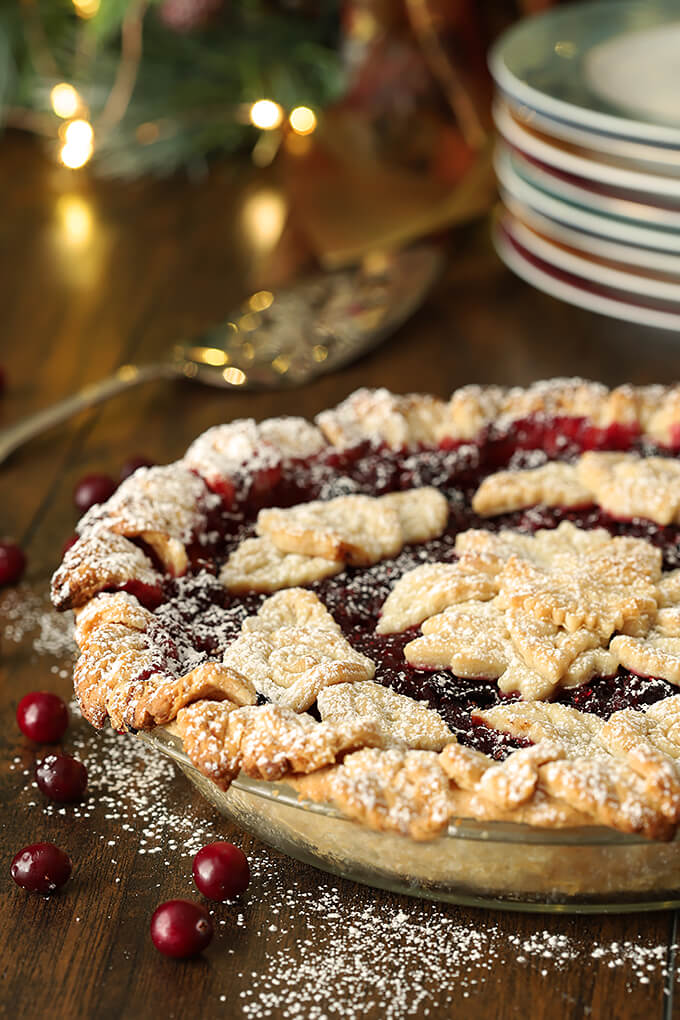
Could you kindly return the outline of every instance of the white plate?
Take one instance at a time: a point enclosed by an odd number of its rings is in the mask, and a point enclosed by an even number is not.
[[[680,276],[680,255],[673,255],[611,241],[577,230],[572,229],[544,216],[513,198],[509,193],[505,191],[504,198],[505,206],[515,217],[533,230],[556,242],[579,250],[598,258],[624,263],[647,270]]]
[[[667,229],[672,228],[680,231],[680,207],[667,208],[662,205],[636,201],[619,196],[627,193],[606,192],[600,187],[592,188],[587,181],[576,183],[576,178],[568,180],[554,172],[549,168],[543,167],[528,159],[518,150],[512,150],[501,144],[498,149],[510,162],[516,173],[529,183],[553,196],[606,215]]]
[[[616,187],[624,188],[646,194],[659,195],[680,200],[680,179],[664,175],[648,173],[601,161],[583,150],[583,155],[577,154],[543,140],[525,128],[512,118],[504,105],[495,102],[493,110],[494,121],[499,132],[510,144],[542,162],[568,173]]]
[[[651,298],[667,302],[676,302],[680,312],[680,277],[674,282],[645,275],[638,275],[634,270],[619,266],[615,268],[564,249],[539,236],[506,211],[501,217],[502,228],[525,249],[543,261],[567,272],[593,282],[599,287],[638,294],[645,298]]]
[[[605,156],[610,156],[640,164],[640,169],[676,175],[680,175],[680,149],[650,145],[620,138],[578,126],[553,118],[514,101],[511,97],[506,95],[500,102],[506,106],[513,117],[528,128],[536,130],[572,144],[590,149]]]
[[[570,283],[553,274],[549,267],[539,268],[522,255],[505,236],[498,226],[494,231],[494,246],[501,260],[515,273],[534,287],[554,297],[594,312],[625,321],[658,328],[676,331],[680,330],[680,305],[677,312],[651,308],[584,288],[575,276]]]
[[[656,73],[650,80],[631,75],[624,90],[613,96],[602,76],[602,64],[610,69],[604,73],[609,77],[617,49],[624,50],[636,65],[650,61],[644,52],[650,42],[644,31],[667,25],[675,36],[680,18],[679,0],[608,0],[608,2],[580,3],[556,8],[540,16],[523,19],[503,35],[491,50],[489,63],[492,75],[503,92],[533,109],[567,123],[639,142],[675,147],[680,147],[680,110],[671,108],[670,123],[656,100],[658,80]],[[669,64],[664,73],[672,82],[676,51],[669,52],[658,41],[661,37],[652,37],[656,48],[651,62]],[[617,78],[629,72],[627,63],[618,69]],[[615,39],[619,45],[604,51],[604,46]],[[677,87],[670,95],[680,94]]]
[[[506,191],[519,202],[558,222],[571,228],[591,233],[603,238],[662,252],[680,254],[680,233],[643,227],[629,221],[601,215],[546,194],[521,178],[507,161],[500,156],[495,162],[496,173],[501,185],[501,192]]]
[[[622,33],[593,47],[585,56],[583,63],[586,81],[593,93],[612,106],[625,109],[644,121],[667,123],[680,127],[680,7],[677,12],[677,22]]]

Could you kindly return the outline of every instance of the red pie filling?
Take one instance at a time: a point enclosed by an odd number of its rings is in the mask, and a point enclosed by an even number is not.
[[[414,451],[379,450],[368,444],[269,473],[266,480],[244,474],[227,489],[233,495],[230,505],[209,523],[211,530],[189,549],[192,566],[186,577],[166,580],[164,602],[155,611],[159,624],[153,641],[159,652],[159,669],[171,664],[189,670],[208,656],[219,657],[228,643],[238,635],[243,618],[256,612],[266,595],[231,596],[216,578],[229,552],[253,532],[255,519],[262,506],[286,506],[319,498],[324,499],[355,492],[373,495],[424,485],[434,485],[448,497],[451,509],[447,530],[439,539],[405,548],[397,558],[366,568],[347,568],[342,574],[311,585],[353,645],[377,664],[375,681],[434,707],[462,743],[500,759],[520,743],[474,721],[474,712],[514,697],[502,695],[493,681],[462,679],[445,670],[427,672],[413,668],[404,659],[403,648],[418,632],[417,628],[401,634],[381,635],[374,633],[380,610],[395,581],[406,571],[425,562],[453,560],[456,534],[470,528],[511,528],[528,533],[568,520],[583,528],[604,527],[612,533],[643,537],[663,549],[664,570],[680,566],[680,528],[662,527],[650,521],[621,522],[593,507],[567,510],[540,507],[483,520],[471,510],[471,498],[483,477],[500,468],[533,466],[549,459],[571,459],[585,449],[644,449],[632,429],[619,426],[598,430],[580,419],[526,420],[514,426],[512,433],[488,433],[481,442]],[[677,688],[663,679],[638,677],[622,669],[614,677],[594,679],[578,688],[559,692],[558,701],[606,718],[621,708],[640,708],[677,693]]]

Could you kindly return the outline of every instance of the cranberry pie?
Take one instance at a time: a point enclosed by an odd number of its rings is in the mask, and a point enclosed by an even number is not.
[[[456,818],[499,819],[546,827],[601,825],[658,839],[671,839],[680,820],[680,387],[607,388],[580,380],[554,380],[524,389],[466,386],[448,400],[361,389],[312,424],[297,418],[237,421],[209,429],[175,465],[138,469],[106,503],[89,510],[52,581],[53,600],[58,609],[75,609],[80,653],[73,682],[85,717],[99,727],[109,718],[117,730],[170,726],[197,767],[223,789],[239,774],[270,781],[284,779],[307,799],[330,802],[371,827],[431,839]]]

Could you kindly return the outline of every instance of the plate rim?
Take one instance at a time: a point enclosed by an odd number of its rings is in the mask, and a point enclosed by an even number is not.
[[[510,147],[507,143],[503,142],[504,154],[519,177],[538,189],[565,201],[574,203],[596,212],[601,210],[618,219],[625,219],[663,229],[664,218],[673,227],[680,231],[680,210],[667,210],[630,199],[626,199],[597,193],[572,183],[553,176],[541,166],[535,166],[521,150]],[[650,209],[651,215],[645,216],[645,209]],[[548,178],[544,183],[543,177]],[[521,165],[517,167],[518,160]]]
[[[680,328],[680,314],[669,313],[646,308],[581,290],[577,287],[557,279],[528,262],[505,241],[498,226],[494,225],[492,232],[492,238],[495,250],[502,262],[517,275],[530,285],[553,297],[589,311],[634,324],[667,330],[677,333]]]
[[[530,251],[543,261],[572,274],[580,276],[593,283],[619,290],[627,289],[659,300],[677,302],[680,315],[680,277],[677,284],[664,281],[657,281],[639,275],[632,271],[620,270],[594,264],[587,259],[566,251],[537,235],[515,218],[509,210],[505,210],[501,218],[503,228],[525,248]],[[601,272],[601,276],[597,276],[596,269]],[[663,293],[669,289],[671,293]]]
[[[538,19],[549,20],[567,20],[571,16],[583,16],[589,9],[604,8],[605,4],[598,0],[594,3],[580,4],[574,9],[560,8],[524,19],[504,32],[492,46],[488,55],[488,66],[491,74],[501,89],[517,97],[526,104],[549,113],[552,108],[557,116],[568,123],[582,123],[609,134],[637,140],[641,138],[671,147],[680,145],[680,129],[613,114],[603,113],[551,96],[521,80],[505,63],[504,52],[521,33],[528,31],[528,27]],[[629,7],[648,7],[639,0],[628,3]]]
[[[655,146],[625,138],[619,138],[607,133],[594,130],[570,123],[530,107],[504,92],[498,92],[497,97],[500,103],[508,108],[510,116],[523,123],[525,116],[522,111],[527,111],[536,119],[538,128],[546,134],[553,133],[558,139],[588,148],[599,150],[604,154],[651,164],[676,168],[680,173],[680,148],[665,146]],[[630,147],[631,151],[623,152],[617,147]]]
[[[651,174],[614,166],[567,152],[538,138],[512,118],[496,100],[492,107],[492,116],[496,127],[501,136],[512,145],[525,151],[539,160],[566,172],[614,186],[618,186],[645,193],[680,199],[680,179],[656,174]]]
[[[662,272],[671,273],[676,272],[680,277],[680,255],[641,248],[577,230],[547,216],[506,192],[504,199],[505,206],[519,222],[528,221],[529,227],[539,233],[544,232],[552,235],[551,240],[569,245],[602,257],[620,261],[631,260],[631,264],[635,265],[637,261],[641,267],[649,266],[649,260],[657,262],[652,268]],[[534,218],[535,227],[530,221]],[[671,266],[666,260],[672,260]]]
[[[646,248],[671,254],[680,254],[680,235],[676,236],[671,232],[664,232],[608,217],[604,217],[546,194],[518,177],[512,167],[504,167],[496,159],[494,163],[501,191],[506,190],[516,199],[560,223],[574,227],[580,219],[580,229],[604,238],[633,244],[642,249]],[[522,190],[529,193],[522,196]]]

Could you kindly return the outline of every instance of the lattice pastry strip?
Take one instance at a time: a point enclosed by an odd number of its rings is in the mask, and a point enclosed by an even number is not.
[[[376,668],[369,659],[354,650],[316,596],[301,589],[287,589],[265,601],[257,615],[244,620],[240,636],[225,650],[223,661],[226,666],[250,678],[257,691],[276,703],[299,712],[309,708],[324,687],[338,683],[371,680]]]
[[[522,470],[497,472],[484,479],[473,497],[472,508],[482,516],[491,516],[537,505],[570,507],[585,506],[592,502],[592,493],[581,482],[575,465],[559,462],[549,462],[538,467]]]
[[[594,494],[595,501],[612,516],[627,519],[639,517],[650,519],[662,525],[680,522],[680,463],[674,459],[655,456],[643,457],[630,453],[588,452],[581,456],[576,467],[580,482]]]
[[[478,569],[476,564],[467,565],[465,557],[455,563],[430,563],[419,566],[405,573],[397,582],[383,605],[376,629],[380,634],[400,632],[417,625],[457,603],[473,600],[484,601],[495,597],[498,589],[494,576]]]
[[[458,676],[469,678],[483,677],[497,680],[512,659],[513,651],[503,612],[499,610],[496,600],[485,602],[471,600],[459,606],[454,606],[425,621],[422,628],[423,636],[408,643],[403,650],[407,661],[418,668],[435,669],[442,668],[451,670]]]
[[[643,638],[619,635],[613,638],[610,646],[612,651],[625,668],[638,675],[659,677],[680,686],[680,636],[667,636],[660,630],[654,628]]]
[[[179,711],[175,728],[181,737],[188,755],[201,771],[225,790],[240,770],[252,778],[274,781],[294,773],[309,773],[334,763],[345,754],[358,748],[380,744],[380,735],[371,721],[364,719],[318,723],[308,715],[300,715],[287,708],[272,704],[240,708],[226,702],[200,701]]]
[[[344,720],[367,719],[373,723],[381,738],[381,745],[426,750],[439,750],[455,738],[438,713],[422,703],[370,681],[359,684],[340,684],[323,689],[319,694],[317,704],[322,720],[339,723]]]
[[[497,598],[487,602],[471,601],[452,607],[425,621],[422,628],[423,636],[407,644],[404,651],[407,661],[416,667],[449,669],[458,676],[469,678],[483,677],[498,680],[499,689],[505,693],[517,692],[526,700],[547,698],[560,686],[574,686],[603,669],[606,675],[615,673],[617,662],[601,645],[601,640],[596,633],[586,630],[569,633],[548,622],[538,621],[521,612],[503,610]]]
[[[581,557],[562,556],[556,551],[551,569],[544,569],[516,556],[507,561],[499,576],[499,603],[507,608],[520,609],[540,620],[549,620],[571,632],[583,627],[596,631],[606,640],[615,630],[622,630],[628,621],[653,616],[657,607],[657,595],[654,583],[660,576],[661,559],[659,551],[643,540],[617,537],[611,539],[601,551]]]
[[[266,509],[259,512],[256,532],[269,538],[281,551],[341,561],[353,565],[368,565],[396,555],[405,543],[424,541],[443,533],[448,515],[448,506],[445,497],[435,489],[427,487],[381,497],[349,495],[325,501],[314,501],[286,509]]]
[[[250,592],[270,593],[286,588],[306,585],[341,572],[345,564],[340,560],[283,552],[267,537],[245,539],[229,556],[220,573],[220,581],[234,594]]]
[[[529,666],[518,656],[513,657],[505,670],[498,679],[498,686],[500,691],[507,694],[518,693],[524,701],[542,700],[552,697],[558,689],[568,689],[579,686],[594,677],[606,677],[615,675],[619,663],[615,655],[608,649],[598,647],[580,653],[571,661],[558,680],[551,680]]]

